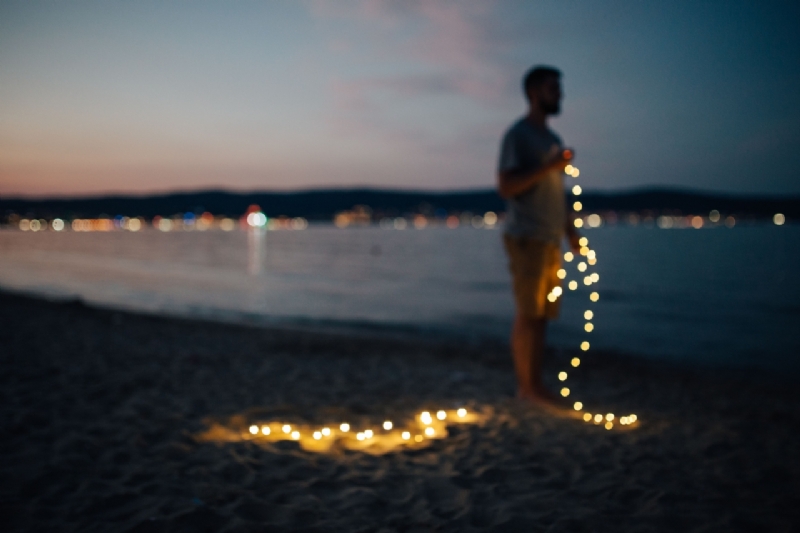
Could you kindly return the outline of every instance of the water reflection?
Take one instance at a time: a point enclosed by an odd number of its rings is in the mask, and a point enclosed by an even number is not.
[[[251,275],[258,275],[262,272],[264,263],[264,258],[266,246],[266,229],[263,227],[251,227],[247,230],[248,236],[248,273]]]

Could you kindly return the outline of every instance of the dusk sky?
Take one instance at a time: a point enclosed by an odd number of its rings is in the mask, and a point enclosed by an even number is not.
[[[73,196],[117,192],[143,193],[202,189],[265,190],[355,186],[439,190],[493,187],[499,141],[506,127],[526,111],[519,78],[534,64],[555,65],[564,71],[564,111],[551,125],[575,150],[585,188],[611,190],[663,185],[733,193],[800,194],[800,8],[798,2],[690,1],[405,1],[55,2],[4,2],[0,3],[0,196]]]

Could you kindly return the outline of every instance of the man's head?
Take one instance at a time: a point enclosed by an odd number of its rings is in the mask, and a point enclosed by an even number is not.
[[[560,103],[562,96],[561,85],[560,81],[561,73],[558,69],[546,66],[536,66],[527,72],[523,80],[523,91],[531,107],[539,110],[545,115],[557,115],[560,111]]]

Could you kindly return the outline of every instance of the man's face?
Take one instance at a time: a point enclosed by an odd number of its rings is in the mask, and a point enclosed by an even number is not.
[[[558,115],[560,112],[560,103],[563,95],[559,78],[554,76],[550,76],[534,91],[534,95],[541,111],[547,115]]]

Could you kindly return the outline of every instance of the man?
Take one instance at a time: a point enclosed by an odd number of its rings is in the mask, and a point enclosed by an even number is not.
[[[541,374],[547,321],[558,316],[560,298],[549,302],[546,296],[561,283],[557,275],[561,262],[561,238],[568,237],[571,248],[578,250],[579,235],[567,210],[563,183],[564,169],[573,159],[573,151],[563,148],[561,140],[547,125],[548,117],[559,114],[562,95],[559,70],[551,67],[538,66],[530,70],[523,79],[523,89],[529,105],[528,113],[509,128],[502,141],[498,172],[498,193],[508,201],[504,241],[512,276],[516,310],[511,339],[511,346],[518,385],[518,398],[546,405],[558,405],[560,399],[544,387]]]

